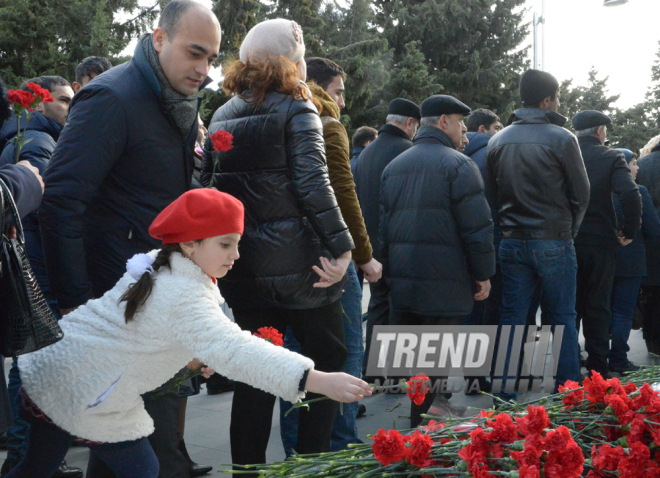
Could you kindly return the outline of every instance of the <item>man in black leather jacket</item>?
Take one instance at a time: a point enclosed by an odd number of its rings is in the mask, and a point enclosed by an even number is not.
[[[588,354],[586,365],[587,371],[595,370],[606,377],[608,373],[609,339],[612,319],[611,300],[616,264],[617,244],[628,245],[641,227],[641,195],[621,152],[604,146],[607,129],[612,120],[601,112],[589,110],[578,113],[573,120],[591,187],[589,205],[575,242],[578,265],[576,304],[578,323],[582,320],[585,339],[585,348]],[[617,194],[622,207],[625,223],[618,227],[613,203],[613,193]],[[634,371],[634,367],[626,370],[616,368],[617,372]]]
[[[562,127],[567,119],[555,112],[559,106],[559,82],[549,73],[530,69],[522,77],[520,91],[523,108],[515,111],[513,124],[494,136],[489,143],[487,155],[488,178],[493,199],[498,210],[502,237],[499,254],[503,285],[503,304],[501,325],[524,325],[532,296],[540,291],[542,309],[552,325],[564,325],[564,330],[557,370],[555,388],[569,379],[577,381],[580,377],[578,354],[577,333],[575,328],[576,260],[573,242],[586,211],[589,198],[589,183],[577,141],[574,135]],[[515,398],[513,379],[508,384],[494,380],[493,391],[497,391],[501,383],[501,392],[508,398]],[[494,377],[503,376],[503,371],[508,369],[508,357],[504,370],[495,370]]]

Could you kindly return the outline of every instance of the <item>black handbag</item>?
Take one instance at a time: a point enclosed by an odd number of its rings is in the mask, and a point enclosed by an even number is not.
[[[62,339],[63,334],[39,287],[26,255],[23,230],[18,211],[10,191],[4,182],[0,179],[0,231],[1,235],[0,266],[0,354],[6,356],[16,356],[38,350]],[[5,207],[13,217],[11,224],[5,223]],[[15,226],[17,238],[11,238],[11,225]]]

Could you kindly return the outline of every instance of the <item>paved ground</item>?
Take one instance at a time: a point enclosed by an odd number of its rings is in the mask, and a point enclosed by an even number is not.
[[[193,460],[199,463],[213,465],[216,470],[226,468],[222,466],[231,462],[229,435],[229,417],[233,393],[229,392],[220,395],[210,396],[204,390],[200,395],[189,398],[187,410],[185,437],[189,452]],[[367,407],[366,416],[358,420],[358,431],[362,440],[367,441],[367,435],[375,433],[379,428],[395,428],[402,429],[409,428],[409,401],[405,395],[377,394],[362,401]],[[474,414],[481,409],[488,408],[491,403],[490,398],[484,396],[468,397],[461,393],[454,395],[449,404],[456,409]],[[632,350],[628,357],[635,363],[651,365],[653,358],[647,353],[641,331],[633,331],[629,342]],[[267,460],[272,461],[285,459],[279,435],[279,414],[276,408],[272,425],[271,436],[267,453]],[[68,464],[85,469],[88,457],[88,450],[84,448],[72,448],[67,455]],[[368,287],[365,286],[364,305],[368,299]],[[6,454],[3,450],[0,454],[0,460],[4,461]],[[539,396],[535,394],[529,394],[529,400]],[[9,365],[8,360],[4,365],[7,372]]]

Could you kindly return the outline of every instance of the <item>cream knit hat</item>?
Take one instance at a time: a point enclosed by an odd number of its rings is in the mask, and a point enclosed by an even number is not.
[[[239,56],[240,60],[245,64],[249,57],[265,60],[269,57],[283,56],[289,59],[295,64],[304,57],[305,49],[302,30],[300,26],[294,21],[283,19],[275,19],[262,22],[253,27],[247,34],[241,46]]]

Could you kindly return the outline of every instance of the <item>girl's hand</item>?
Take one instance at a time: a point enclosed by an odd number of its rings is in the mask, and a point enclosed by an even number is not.
[[[202,371],[202,376],[207,379],[211,377],[210,376],[214,374],[215,372],[214,370],[208,367],[205,367],[201,369]]]
[[[313,287],[318,288],[326,288],[340,281],[346,272],[351,260],[351,251],[347,251],[338,258],[331,261],[324,257],[320,257],[320,260],[323,270],[316,266],[311,267],[321,277],[320,281],[314,284]]]
[[[360,400],[365,396],[371,396],[373,388],[365,382],[351,375],[342,372],[338,373],[327,373],[318,371],[311,369],[308,375],[305,387],[307,391],[324,395],[335,401],[348,403]]]
[[[204,364],[198,359],[195,358],[185,366],[187,368],[194,371],[195,370],[199,369]],[[208,379],[209,377],[215,373],[216,372],[212,369],[208,367],[204,367],[203,369],[202,367],[202,375],[203,377]]]

